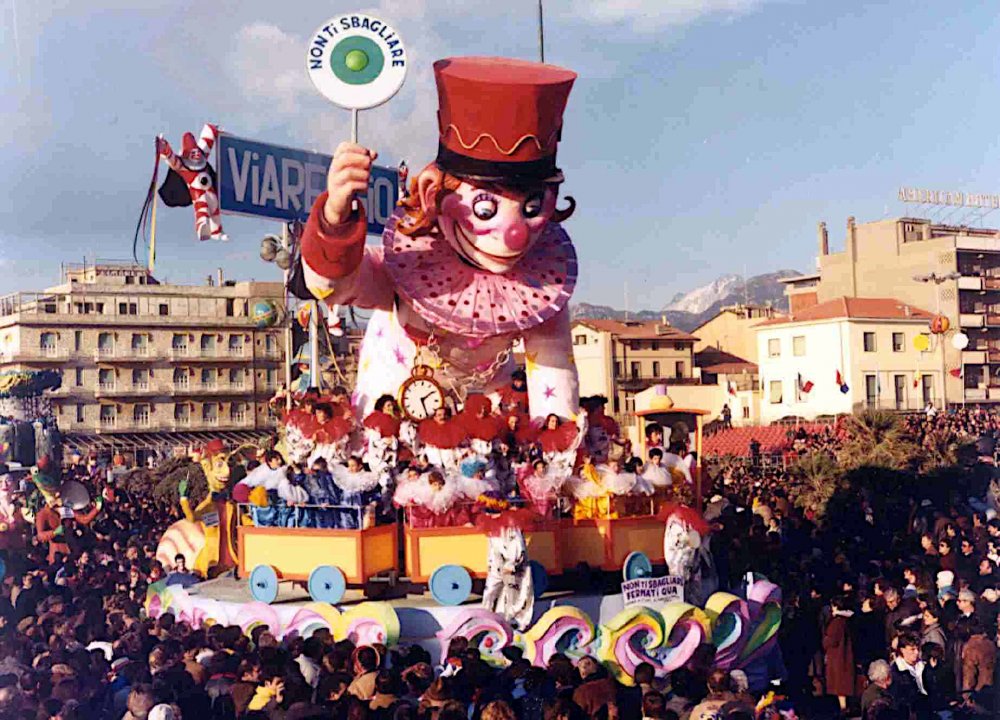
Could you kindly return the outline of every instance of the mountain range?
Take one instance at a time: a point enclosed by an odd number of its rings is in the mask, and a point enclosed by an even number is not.
[[[740,275],[724,275],[712,282],[685,293],[678,293],[659,310],[646,309],[626,312],[609,306],[588,304],[584,302],[573,304],[571,310],[573,318],[615,319],[646,320],[660,320],[663,316],[672,325],[684,331],[691,331],[713,316],[723,307],[744,303],[760,305],[771,305],[781,310],[787,309],[787,299],[784,294],[785,286],[778,280],[802,274],[793,270],[780,270],[775,272],[754,276],[744,281]]]

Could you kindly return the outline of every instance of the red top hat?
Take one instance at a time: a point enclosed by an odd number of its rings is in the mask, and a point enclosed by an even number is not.
[[[203,447],[202,454],[205,457],[211,458],[218,454],[222,453],[224,450],[224,444],[220,439],[216,438],[210,441]]]
[[[199,169],[193,166],[201,165],[206,160],[202,150],[198,145],[195,137],[192,133],[188,132],[182,136],[182,147],[181,156],[191,165],[193,169]]]
[[[507,58],[463,57],[439,60],[434,65],[439,101],[439,149],[436,163],[444,170],[461,177],[496,182],[561,182],[562,174],[555,165],[557,145],[561,135],[564,111],[576,74],[569,70],[550,65]]]

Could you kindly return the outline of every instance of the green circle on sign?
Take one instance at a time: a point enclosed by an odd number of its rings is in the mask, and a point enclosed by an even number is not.
[[[352,36],[342,40],[333,48],[330,58],[330,65],[333,72],[342,82],[353,85],[361,85],[370,83],[377,79],[381,73],[385,63],[385,59],[382,51],[374,41],[362,36]]]
[[[351,50],[345,57],[345,63],[348,69],[355,72],[358,72],[364,69],[368,64],[368,56],[361,50]]]

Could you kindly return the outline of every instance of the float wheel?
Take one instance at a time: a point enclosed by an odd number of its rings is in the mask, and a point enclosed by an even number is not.
[[[346,590],[346,582],[343,572],[337,567],[326,565],[319,565],[311,572],[308,580],[307,587],[310,596],[315,602],[334,604],[338,603],[342,600]]]
[[[440,566],[435,570],[430,577],[428,585],[433,598],[441,605],[450,606],[456,606],[461,604],[471,595],[472,585],[472,579],[470,574],[463,566],[449,564]]]
[[[626,581],[649,577],[652,577],[653,567],[651,562],[646,554],[640,551],[632,551],[625,559],[623,566],[623,579]]]
[[[256,600],[270,605],[276,599],[278,592],[278,574],[273,566],[260,564],[254,567],[250,574],[248,583],[252,597]]]

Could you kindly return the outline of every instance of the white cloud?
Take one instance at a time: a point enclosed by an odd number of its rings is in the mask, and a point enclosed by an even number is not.
[[[311,92],[312,87],[304,69],[303,51],[305,40],[285,32],[275,25],[263,22],[256,22],[239,28],[230,43],[231,48],[225,57],[224,70],[229,80],[248,102],[267,102],[271,111],[279,113],[294,113],[302,93]]]
[[[685,25],[711,16],[734,17],[756,11],[766,0],[579,0],[572,3],[572,16],[599,24],[626,23],[636,32],[649,32],[662,30],[668,27]]]

